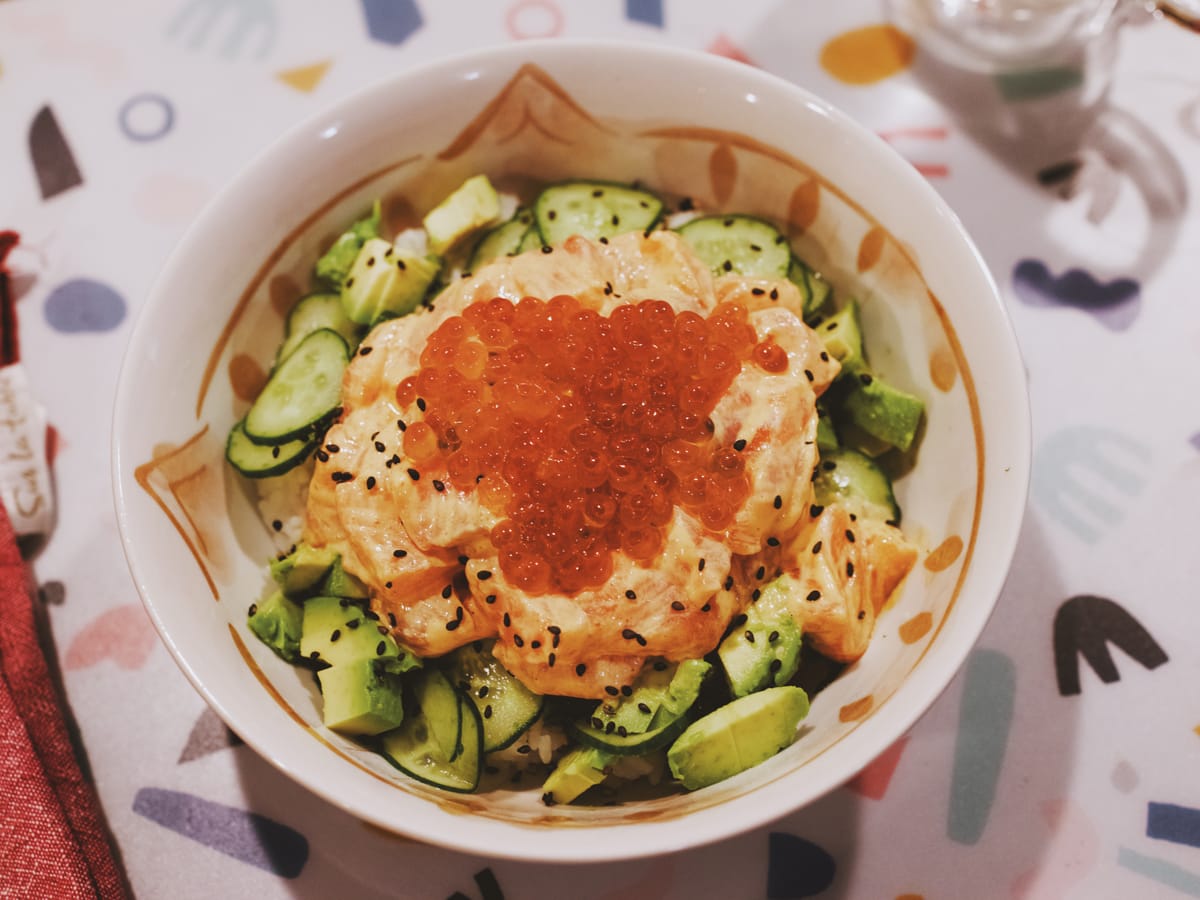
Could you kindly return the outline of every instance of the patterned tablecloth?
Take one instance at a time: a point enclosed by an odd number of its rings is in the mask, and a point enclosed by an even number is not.
[[[1053,83],[1002,83],[991,109],[967,100],[961,84],[925,69],[871,0],[844,3],[518,0],[179,0],[102,3],[8,2],[0,4],[0,224],[23,237],[12,257],[25,373],[52,426],[58,523],[33,564],[49,611],[57,658],[94,780],[134,891],[142,897],[686,898],[1200,897],[1200,616],[1196,612],[1200,494],[1200,338],[1200,217],[1188,213],[1200,188],[1200,37],[1163,21],[1134,24],[1123,31],[1109,105],[1079,141],[1070,116],[1051,113]],[[116,531],[108,466],[113,389],[132,321],[165,257],[205,202],[257,152],[304,116],[400,69],[456,51],[511,40],[556,35],[668,43],[738,58],[811,88],[882,134],[940,190],[971,231],[1002,287],[1026,354],[1033,400],[1035,465],[1029,509],[1014,568],[995,615],[960,676],[920,723],[847,787],[761,831],[679,855],[614,865],[538,866],[461,855],[378,833],[296,786],[227,731],[184,680],[155,634],[129,578]]]

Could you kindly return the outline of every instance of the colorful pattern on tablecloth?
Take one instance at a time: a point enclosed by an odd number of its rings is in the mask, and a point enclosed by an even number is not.
[[[980,132],[919,66],[913,43],[869,0],[816,6],[771,0],[741,2],[509,0],[487,4],[422,0],[178,0],[85,4],[43,1],[0,4],[1,225],[24,236],[12,259],[29,383],[57,429],[58,529],[37,561],[65,682],[94,777],[135,891],[145,897],[397,896],[438,898],[641,897],[1200,897],[1200,646],[1191,601],[1200,566],[1190,546],[1200,505],[1199,316],[1192,301],[1200,275],[1200,220],[1187,214],[1200,185],[1199,40],[1164,23],[1128,29],[1117,68],[1107,125],[1060,156],[1020,153]],[[1035,463],[1030,509],[1013,571],[994,618],[957,680],[918,725],[843,789],[765,829],[683,854],[615,865],[537,866],[463,856],[378,832],[293,785],[225,729],[174,668],[137,601],[117,539],[107,474],[110,403],[131,320],[164,258],[206,200],[258,151],[295,122],[370,82],[437,56],[508,40],[562,36],[671,43],[755,64],[820,93],[874,129],[935,184],[963,219],[1004,289],[1025,352],[1034,403]]]

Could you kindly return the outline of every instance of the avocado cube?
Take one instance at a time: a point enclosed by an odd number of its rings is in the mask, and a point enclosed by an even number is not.
[[[832,419],[822,407],[818,406],[817,444],[818,450],[822,453],[839,447],[839,439]]]
[[[746,621],[737,627],[723,640],[718,649],[718,656],[724,668],[731,692],[735,699],[769,687],[785,684],[795,675],[799,665],[803,633],[789,609],[788,592],[794,589],[791,581],[784,576],[768,584],[759,599],[746,610]]]
[[[614,758],[610,752],[590,747],[581,746],[570,751],[562,757],[543,785],[543,802],[550,805],[571,803],[590,788],[601,783],[606,776],[605,768],[611,764]]]
[[[341,285],[347,277],[360,249],[367,240],[378,237],[381,220],[381,202],[377,199],[374,203],[370,214],[352,224],[334,243],[316,264],[315,271],[317,278],[331,285]]]
[[[344,312],[351,321],[364,325],[371,325],[382,319],[405,315],[418,307],[441,268],[441,260],[435,256],[426,256],[401,249],[382,239],[369,239],[359,250],[348,276],[341,284],[341,299]]]
[[[688,790],[696,790],[724,780],[763,762],[794,742],[799,722],[808,714],[809,704],[807,695],[801,688],[788,685],[770,688],[733,700],[691,724],[669,748],[667,758],[672,773]]]
[[[462,238],[499,221],[500,213],[499,196],[485,175],[480,174],[469,178],[424,217],[423,224],[429,238],[430,247],[436,254],[444,254]]]
[[[365,584],[360,580],[346,571],[343,566],[339,556],[333,562],[321,587],[321,593],[327,596],[339,597],[356,600],[366,600],[369,596],[369,592]]]
[[[276,591],[264,600],[250,606],[247,626],[281,658],[289,662],[295,662],[300,652],[302,629],[303,607],[285,596],[282,591]]]
[[[376,615],[367,611],[361,604],[345,598],[333,596],[312,597],[304,603],[300,650],[302,656],[315,662],[323,662],[333,666],[341,666],[363,659],[396,658],[401,652],[386,626],[379,623]]]
[[[924,408],[923,402],[918,398],[891,385],[878,376],[861,371],[856,377],[856,381],[843,400],[842,412],[846,419],[868,434],[906,452],[912,445]]]
[[[321,670],[318,675],[323,697],[323,721],[327,727],[345,734],[374,735],[398,726],[403,720],[402,686],[400,677],[391,671],[386,659],[364,658],[353,662]]]
[[[315,548],[305,543],[300,543],[294,551],[282,559],[274,560],[270,565],[270,573],[284,593],[290,597],[302,595],[317,586],[330,570],[339,557],[336,552],[328,548]]]
[[[818,324],[815,329],[830,354],[841,363],[841,371],[839,377],[859,373],[867,368],[857,301],[850,298],[844,307]]]

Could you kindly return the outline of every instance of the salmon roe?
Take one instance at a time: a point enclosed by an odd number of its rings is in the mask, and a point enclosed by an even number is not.
[[[573,593],[603,584],[611,575],[615,550],[645,564],[658,556],[676,505],[692,513],[712,532],[727,529],[752,490],[742,455],[745,444],[718,445],[710,415],[745,363],[773,372],[786,371],[787,356],[771,341],[759,343],[744,306],[725,302],[706,318],[694,312],[677,313],[667,302],[650,300],[619,306],[606,318],[566,294],[545,301],[527,297],[516,303],[500,298],[475,303],[438,326],[421,355],[419,372],[397,385],[397,398],[404,406],[421,399],[425,418],[407,426],[403,448],[416,464],[441,464],[455,488],[474,493],[501,520],[490,533],[506,578],[524,591]]]

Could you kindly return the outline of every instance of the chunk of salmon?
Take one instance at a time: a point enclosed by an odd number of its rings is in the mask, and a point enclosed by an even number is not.
[[[895,527],[873,519],[856,518],[839,503],[822,508],[813,506],[810,522],[796,540],[795,568],[784,573],[791,583],[788,598],[792,614],[816,651],[839,662],[853,662],[867,650],[879,611],[911,569],[917,557],[916,547]]]
[[[629,685],[648,657],[660,656],[675,661],[702,656],[715,646],[737,609],[737,597],[724,586],[731,566],[728,548],[687,512],[677,508],[667,527],[663,551],[649,566],[640,565],[619,552],[614,557],[614,573],[604,585],[569,596],[558,594],[530,595],[509,583],[494,559],[469,561],[466,568],[468,583],[482,613],[492,616],[499,636],[494,651],[503,664],[535,691],[580,697],[605,698],[605,687]]]
[[[750,313],[749,320],[760,340],[772,339],[788,353],[788,368],[777,374],[746,363],[712,413],[716,439],[723,444],[746,440],[742,453],[752,492],[727,531],[731,552],[747,556],[761,551],[769,538],[782,539],[790,535],[809,503],[812,494],[810,476],[817,461],[816,431],[817,427],[816,396],[813,386],[819,371],[822,384],[830,382],[837,371],[838,362],[828,357],[821,359],[824,348],[816,334],[784,307],[770,307]]]

